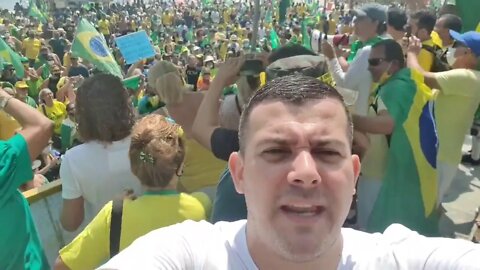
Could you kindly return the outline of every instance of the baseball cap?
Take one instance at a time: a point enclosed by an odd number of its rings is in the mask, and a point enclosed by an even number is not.
[[[455,31],[451,30],[448,31],[453,39],[462,43],[466,46],[470,48],[474,54],[478,57],[480,57],[480,34],[479,32],[471,31],[461,34]]]
[[[371,19],[372,21],[376,21],[385,22],[387,19],[387,9],[385,6],[378,4],[374,3],[370,3],[364,5],[359,8],[354,10],[354,14],[358,17],[367,17]]]
[[[19,81],[15,83],[15,88],[23,89],[25,88],[29,88],[26,82],[24,81]]]

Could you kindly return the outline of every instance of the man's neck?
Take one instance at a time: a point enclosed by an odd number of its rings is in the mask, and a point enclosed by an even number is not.
[[[331,270],[337,269],[342,257],[343,245],[343,238],[341,233],[332,245],[322,254],[313,260],[308,262],[295,262],[286,259],[280,256],[269,247],[258,241],[259,237],[254,235],[254,233],[249,234],[247,229],[247,244],[248,250],[253,260],[259,269],[269,269],[284,270],[291,269],[314,270],[320,269]]]

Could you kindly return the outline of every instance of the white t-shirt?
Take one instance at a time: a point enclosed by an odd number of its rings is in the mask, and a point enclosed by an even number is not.
[[[107,202],[122,194],[126,188],[132,188],[138,195],[141,191],[141,186],[139,181],[131,172],[128,154],[130,143],[130,136],[123,140],[114,142],[106,146],[96,141],[91,141],[68,150],[62,160],[60,171],[60,176],[62,180],[62,197],[65,199],[75,199],[83,196],[85,202],[85,217],[84,221],[89,222]]]
[[[246,220],[232,222],[219,222],[214,225],[204,221],[199,222],[189,221],[153,231],[137,239],[134,243],[98,269],[140,269],[144,270],[155,269],[257,269],[247,247],[246,236]],[[372,270],[381,269],[419,269],[430,270],[478,269],[478,259],[480,255],[480,246],[467,241],[439,238],[426,238],[397,223],[388,227],[383,234],[370,234],[350,229],[342,229],[344,244],[341,261],[338,266],[337,270],[358,269]]]
[[[367,115],[368,111],[370,94],[372,86],[372,76],[368,69],[368,61],[371,50],[371,46],[365,46],[358,51],[356,56],[349,66],[347,71],[344,73],[336,57],[328,62],[329,69],[337,86],[356,91],[358,91],[358,97],[355,104],[355,113],[361,115]]]

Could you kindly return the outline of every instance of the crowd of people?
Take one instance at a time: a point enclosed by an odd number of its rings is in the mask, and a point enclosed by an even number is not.
[[[328,11],[314,2],[297,3],[282,0],[265,2],[256,21],[253,2],[171,1],[103,5],[91,3],[75,8],[44,7],[42,13],[32,13],[32,5],[43,7],[44,1],[0,13],[0,35],[5,44],[19,55],[21,64],[10,62],[1,49],[0,106],[0,210],[2,215],[0,239],[10,247],[0,250],[0,269],[164,269],[476,269],[480,247],[464,241],[436,238],[443,201],[456,174],[459,162],[480,165],[480,141],[474,125],[480,101],[480,32],[462,32],[462,18],[444,10],[416,10],[408,13],[397,5],[367,4],[351,7],[339,1]],[[20,192],[60,179],[62,186],[61,226],[78,236],[59,250],[56,262],[47,261],[26,200]],[[95,27],[102,43],[123,75],[113,74],[76,49],[78,25],[84,21]],[[128,65],[116,43],[116,38],[145,30],[156,55]],[[472,126],[472,154],[462,155],[462,145]]]

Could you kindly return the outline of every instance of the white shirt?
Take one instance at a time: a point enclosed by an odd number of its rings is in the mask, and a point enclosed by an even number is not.
[[[220,21],[220,16],[218,11],[212,11],[211,14],[211,18],[214,23],[218,24]]]
[[[91,221],[101,208],[109,201],[122,194],[126,188],[133,188],[137,195],[141,192],[141,186],[139,181],[131,172],[128,154],[130,143],[130,136],[123,140],[114,142],[106,146],[106,145],[93,141],[74,147],[66,152],[62,160],[60,171],[60,176],[62,180],[62,197],[65,199],[75,199],[83,196],[85,202],[85,216],[84,223]]]
[[[336,57],[328,62],[329,69],[337,86],[356,91],[358,91],[358,97],[355,104],[355,113],[366,116],[368,111],[370,91],[372,86],[372,78],[371,74],[368,70],[368,61],[371,50],[371,46],[365,46],[358,51],[356,56],[349,66],[347,72],[344,73]]]
[[[219,222],[214,225],[204,221],[199,222],[189,221],[153,231],[138,239],[99,269],[140,269],[144,270],[155,269],[206,269],[210,270],[221,269],[258,269],[255,264],[248,250],[246,239],[246,220],[234,222]],[[342,234],[344,241],[342,256],[337,270],[358,269],[372,270],[379,269],[416,269],[433,270],[478,269],[478,259],[480,255],[480,246],[464,240],[459,240],[439,238],[426,238],[397,223],[388,227],[383,234],[370,234],[350,229],[342,228]]]

